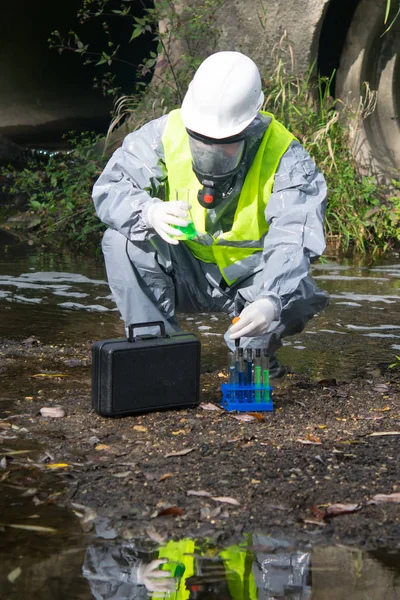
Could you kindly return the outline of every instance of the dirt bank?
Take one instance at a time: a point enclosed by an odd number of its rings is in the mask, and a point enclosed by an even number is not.
[[[20,343],[0,339],[0,370],[3,380],[0,407],[0,459],[8,453],[5,449],[41,445],[41,451],[31,456],[9,454],[3,468],[0,487],[7,481],[7,471],[13,470],[13,483],[18,485],[18,466],[51,471],[60,479],[61,494],[47,497],[42,485],[40,500],[62,505],[81,504],[109,517],[122,537],[142,535],[161,540],[169,536],[204,536],[220,541],[231,539],[242,532],[262,529],[322,542],[343,541],[369,548],[400,547],[400,506],[375,495],[400,493],[400,469],[398,455],[400,423],[400,379],[394,370],[381,373],[376,369],[365,378],[344,382],[329,380],[314,382],[294,373],[275,383],[275,413],[258,414],[247,420],[219,409],[219,386],[226,376],[224,372],[205,373],[202,377],[202,405],[196,409],[152,414],[122,419],[102,419],[90,407],[90,342],[69,347],[58,345],[46,346],[33,338]],[[62,406],[66,415],[59,418],[43,418],[40,408]]]

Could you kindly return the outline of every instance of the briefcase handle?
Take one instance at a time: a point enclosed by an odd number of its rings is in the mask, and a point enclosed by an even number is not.
[[[159,326],[160,330],[161,337],[166,338],[169,336],[166,334],[165,325],[163,321],[158,321],[156,322],[136,323],[128,325],[128,341],[130,342],[134,342],[136,338],[135,339],[134,330],[136,328],[141,328],[146,327]]]

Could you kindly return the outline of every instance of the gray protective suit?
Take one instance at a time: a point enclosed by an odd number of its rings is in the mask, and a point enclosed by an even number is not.
[[[310,318],[328,304],[328,294],[319,290],[309,275],[310,262],[322,254],[325,247],[323,221],[326,204],[326,184],[323,176],[305,150],[297,141],[293,141],[281,160],[265,212],[265,218],[269,225],[262,252],[257,254],[252,270],[243,274],[231,287],[226,287],[217,266],[195,259],[183,242],[176,246],[165,243],[147,223],[146,214],[151,203],[160,201],[167,176],[162,139],[168,116],[164,115],[128,135],[108,163],[93,189],[93,198],[98,217],[110,227],[105,233],[102,245],[110,288],[126,326],[131,323],[164,321],[168,333],[179,330],[175,312],[224,312],[233,318],[247,305],[260,298],[268,297],[275,303],[276,317],[266,335],[254,338],[242,338],[242,346],[267,347],[270,357],[279,348],[283,337],[300,332]],[[230,229],[236,205],[244,179],[270,121],[269,117],[260,114],[249,127],[249,134],[245,157],[233,189],[218,207],[207,212],[206,228],[210,238]],[[226,343],[233,349],[233,343],[225,334]]]

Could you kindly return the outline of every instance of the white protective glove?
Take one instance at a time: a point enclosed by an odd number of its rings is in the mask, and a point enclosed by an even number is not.
[[[239,320],[230,328],[229,337],[232,340],[242,337],[254,337],[266,334],[275,317],[275,306],[273,302],[267,298],[263,298],[255,301],[244,308],[240,314]]]
[[[143,563],[140,564],[137,573],[137,583],[145,586],[148,591],[154,593],[160,593],[175,592],[177,587],[177,580],[173,577],[171,572],[167,570],[161,570],[159,567],[163,564],[168,562],[168,559],[157,559],[159,560],[154,560],[147,564]]]
[[[180,232],[170,225],[175,225],[183,227],[187,227],[189,220],[189,216],[188,212],[191,207],[187,202],[180,200],[176,201],[162,201],[151,204],[147,212],[145,219],[152,228],[154,228],[158,235],[168,243],[176,245],[179,243],[179,240],[172,236],[179,236]]]

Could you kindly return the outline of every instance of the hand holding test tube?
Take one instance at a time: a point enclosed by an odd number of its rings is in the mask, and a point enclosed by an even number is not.
[[[188,211],[188,224],[185,226],[180,226],[174,225],[175,229],[179,230],[179,234],[175,238],[183,240],[189,240],[193,239],[198,236],[195,228],[190,209]],[[185,188],[175,189],[176,200],[181,200],[189,204],[189,189]]]

